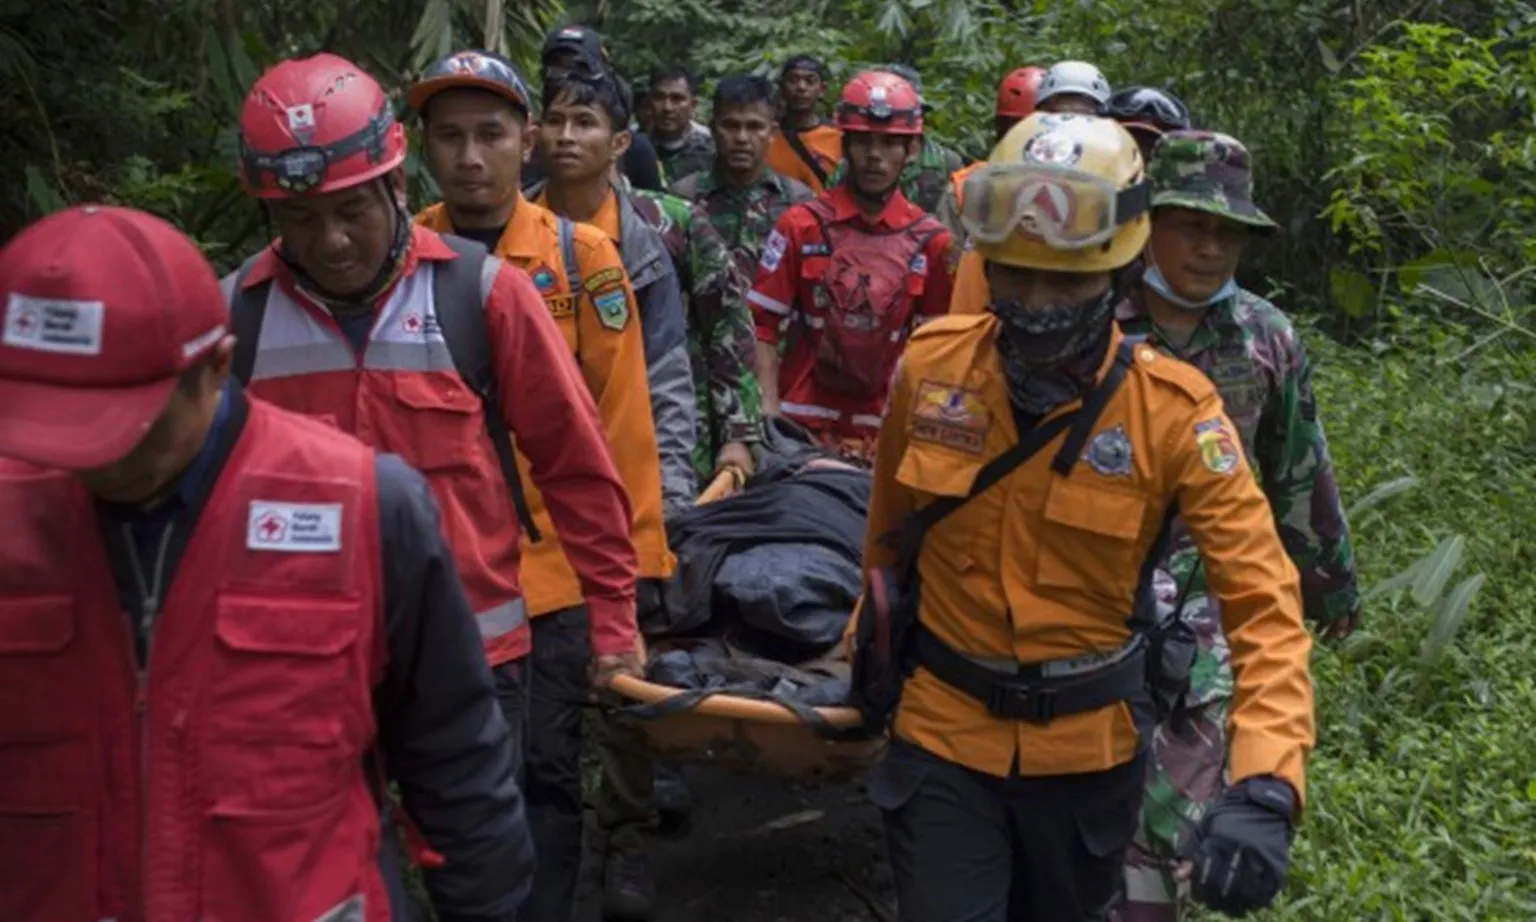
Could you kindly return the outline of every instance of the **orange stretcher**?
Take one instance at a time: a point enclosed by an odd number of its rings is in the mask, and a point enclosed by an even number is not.
[[[684,689],[626,676],[615,679],[609,689],[623,704],[608,711],[611,718],[628,724],[644,747],[655,756],[675,761],[707,763],[734,770],[811,780],[839,780],[862,774],[884,746],[883,736],[865,732],[861,714],[853,707],[809,707],[770,699]],[[699,497],[699,504],[727,497],[741,488],[745,479],[739,471],[729,469],[719,474]]]

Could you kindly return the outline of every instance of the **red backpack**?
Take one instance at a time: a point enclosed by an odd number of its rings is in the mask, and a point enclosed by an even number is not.
[[[887,391],[890,377],[910,329],[912,308],[907,276],[916,269],[927,270],[918,263],[927,244],[944,226],[930,214],[924,214],[904,228],[879,233],[844,222],[835,222],[833,207],[821,198],[805,205],[818,222],[830,262],[815,291],[815,298],[825,315],[825,325],[816,350],[813,376],[819,389],[857,399],[883,398]]]

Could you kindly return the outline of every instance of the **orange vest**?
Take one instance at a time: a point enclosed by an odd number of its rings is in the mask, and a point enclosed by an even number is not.
[[[957,208],[962,205],[964,200],[963,191],[964,184],[967,178],[980,167],[986,165],[986,161],[978,161],[961,168],[950,175],[956,202]]]
[[[776,130],[771,140],[766,156],[767,165],[776,173],[802,182],[819,194],[825,191],[825,184],[789,143],[781,131]],[[843,157],[842,135],[840,130],[829,124],[822,124],[812,129],[799,132],[799,137],[808,151],[816,160],[826,176],[830,177]]]
[[[545,207],[521,198],[494,251],[496,256],[528,273],[571,349],[594,400],[618,470],[630,497],[633,513],[633,535],[641,577],[665,579],[675,571],[676,562],[668,547],[663,521],[661,477],[639,314],[623,263],[613,242],[595,226],[572,222],[571,248],[576,260],[575,274],[583,291],[573,293],[560,239],[560,219]],[[521,581],[531,617],[582,604],[583,594],[578,578],[566,558],[544,499],[534,484],[527,459],[519,452],[515,453],[530,510],[543,539],[536,543],[522,539]],[[627,321],[619,330],[605,324],[593,300],[616,292],[628,299]],[[445,207],[440,202],[419,212],[415,223],[441,233],[451,233],[453,229]]]
[[[1107,404],[1082,457],[1066,477],[1053,473],[1051,463],[1064,435],[929,531],[919,557],[921,622],[951,648],[976,658],[1034,664],[1117,650],[1130,639],[1129,619],[1142,570],[1174,501],[1206,556],[1211,585],[1219,591],[1236,673],[1231,766],[1234,779],[1275,773],[1303,791],[1305,759],[1313,742],[1313,703],[1308,668],[1310,638],[1302,623],[1297,574],[1278,537],[1270,508],[1247,467],[1214,385],[1195,369],[1142,346],[1124,383]],[[878,444],[865,563],[874,568],[895,562],[879,539],[907,513],[941,497],[964,497],[981,468],[1019,440],[995,343],[996,317],[977,314],[936,319],[915,332],[902,361]],[[1085,773],[1110,769],[1135,757],[1139,734],[1127,703],[1055,718],[1044,724],[1007,721],[919,667],[904,689],[893,732],[944,758],[996,776]]]
[[[63,473],[0,460],[0,574],[0,846],[0,919],[57,922],[195,920],[230,922],[343,918],[367,922],[388,922],[391,912],[379,869],[380,814],[363,767],[376,738],[372,693],[383,667],[381,554],[372,451],[332,429],[251,400],[248,420],[219,476],[163,598],[146,673],[141,673],[90,495]]]

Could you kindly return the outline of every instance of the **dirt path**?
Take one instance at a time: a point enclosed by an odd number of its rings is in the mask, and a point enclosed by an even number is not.
[[[732,775],[714,770],[690,769],[690,788],[694,797],[693,827],[686,839],[660,842],[652,859],[659,894],[657,922],[885,922],[895,917],[878,816],[857,785],[798,788],[781,781]],[[599,922],[600,868],[590,851],[575,922]]]

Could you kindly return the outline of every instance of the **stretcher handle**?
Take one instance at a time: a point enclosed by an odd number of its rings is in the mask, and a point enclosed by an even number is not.
[[[689,713],[715,717],[788,725],[802,725],[802,721],[790,710],[774,702],[722,694],[709,696],[701,701]],[[641,704],[651,704],[685,694],[685,690],[630,676],[621,675],[614,678],[610,686],[611,691],[622,697]],[[859,711],[852,707],[838,706],[834,707],[820,707],[812,709],[833,728],[852,730],[862,727],[863,719]]]
[[[735,493],[743,487],[747,479],[747,473],[736,465],[726,464],[716,475],[696,500],[696,505],[702,505],[722,499]]]

